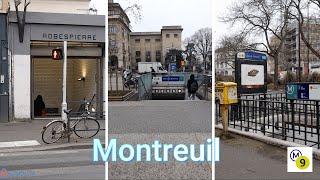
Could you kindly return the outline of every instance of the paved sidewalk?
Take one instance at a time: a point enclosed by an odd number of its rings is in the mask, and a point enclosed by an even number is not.
[[[116,162],[108,162],[108,173],[109,179],[211,179],[212,173],[212,166],[211,162],[193,162],[190,160],[183,162],[179,162],[174,159],[172,149],[171,149],[168,156],[169,158],[167,162],[157,162],[152,158],[151,162],[147,162],[145,159],[147,154],[143,150],[142,160],[141,162],[137,162],[134,160],[130,162],[124,162],[120,160]],[[109,134],[109,139],[116,138],[118,144],[130,144],[134,147],[138,144],[152,144],[155,140],[159,140],[161,144],[184,144],[188,145],[191,144],[195,144],[196,148],[196,157],[200,156],[199,155],[199,144],[206,144],[206,140],[211,137],[212,133],[143,133],[132,133],[128,134]],[[163,152],[164,151],[160,150],[160,156],[163,157]],[[154,157],[154,151],[151,152],[151,157]]]
[[[315,159],[313,161],[313,173],[287,173],[287,150],[274,146],[266,144],[262,142],[256,141],[245,137],[232,134],[235,139],[221,140],[220,143],[220,159],[221,161],[215,164],[216,179],[320,179],[320,161]],[[220,130],[215,130],[218,132]]]
[[[35,141],[39,143],[39,145],[45,146],[49,146],[44,143],[43,144],[41,133],[44,126],[49,123],[53,119],[45,119],[41,120],[32,120],[25,122],[18,122],[0,123],[0,150],[4,150],[2,149],[8,147],[7,142],[24,141],[30,141],[35,142]],[[76,136],[75,134],[71,135],[71,143],[81,143],[92,142],[92,139],[81,139]],[[96,138],[105,139],[105,131],[101,131],[94,137]],[[55,143],[55,145],[67,144],[67,139],[62,139]],[[101,128],[105,128],[105,121],[103,120],[99,120],[100,126]],[[23,147],[28,147],[28,144],[27,144]],[[17,147],[17,148],[21,148],[21,147]]]

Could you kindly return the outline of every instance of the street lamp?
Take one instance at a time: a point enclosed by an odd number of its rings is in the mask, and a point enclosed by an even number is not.
[[[307,18],[308,27],[307,25],[308,29],[307,27],[308,31],[308,41],[310,44],[310,25],[309,18],[310,20],[309,15],[309,9],[310,1],[308,1],[307,14],[308,20]],[[309,52],[309,48],[307,48],[307,71],[308,69],[307,73],[309,74],[310,70],[310,61]]]

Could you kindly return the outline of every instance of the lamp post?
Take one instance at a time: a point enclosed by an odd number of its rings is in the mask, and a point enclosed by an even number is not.
[[[308,41],[310,44],[310,29],[309,14],[309,9],[310,1],[308,1],[307,14],[308,20],[307,18],[308,27],[307,25],[308,29],[307,27],[308,31]],[[308,75],[310,71],[310,62],[309,51],[309,47],[307,50],[307,71]]]

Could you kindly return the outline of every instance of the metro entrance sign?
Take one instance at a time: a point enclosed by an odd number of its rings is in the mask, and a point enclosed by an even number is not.
[[[290,83],[286,85],[286,95],[287,99],[296,100],[300,99],[303,100],[320,100],[320,83]]]

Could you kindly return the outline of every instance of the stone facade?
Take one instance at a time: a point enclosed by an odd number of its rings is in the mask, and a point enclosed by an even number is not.
[[[88,14],[89,12],[89,8],[90,0],[32,0],[27,9],[28,12],[45,12],[58,13],[79,14]],[[10,4],[10,11],[15,11],[15,5],[14,0],[9,0]],[[21,3],[18,10],[23,11],[24,1],[21,1]],[[27,0],[28,3],[29,0]]]
[[[181,50],[182,42],[181,44],[182,26],[163,26],[160,32],[132,32],[130,35],[130,50],[132,59],[131,64],[133,68],[137,69],[137,62],[161,62],[161,64],[164,64],[166,55],[169,49],[176,49]]]
[[[121,68],[124,68],[131,69],[130,56],[129,47],[130,37],[130,33],[131,31],[129,27],[130,23],[130,21],[128,17],[124,11],[118,3],[108,3],[108,41],[109,45],[108,46],[109,66]]]

